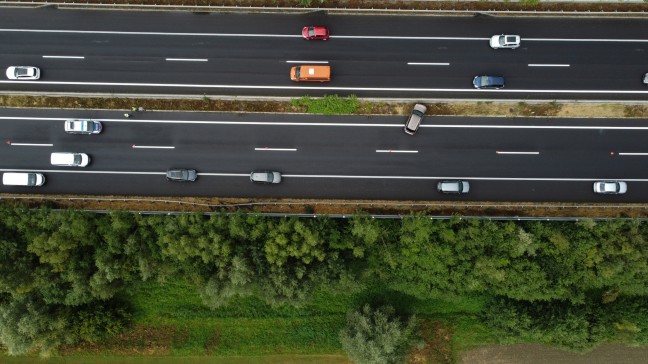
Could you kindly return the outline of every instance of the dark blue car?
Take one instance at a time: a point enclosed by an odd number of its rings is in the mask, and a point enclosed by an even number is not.
[[[475,88],[480,89],[500,89],[504,87],[505,83],[504,78],[500,76],[476,76],[473,80],[473,84]]]

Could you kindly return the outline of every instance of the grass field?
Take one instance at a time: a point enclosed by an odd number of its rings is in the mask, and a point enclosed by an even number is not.
[[[253,297],[237,298],[225,307],[213,310],[202,305],[199,295],[191,285],[181,281],[173,281],[163,284],[148,282],[136,284],[126,298],[133,306],[133,326],[125,332],[105,342],[67,347],[62,352],[68,363],[85,363],[92,354],[108,363],[143,363],[140,359],[157,357],[156,364],[165,357],[178,363],[204,363],[203,359],[210,358],[210,363],[349,363],[344,354],[338,340],[338,333],[344,325],[346,312],[368,302],[375,304],[390,304],[402,312],[415,313],[423,322],[425,347],[412,353],[418,363],[449,363],[456,360],[459,352],[490,341],[488,333],[479,323],[476,316],[486,302],[484,298],[476,297],[448,300],[423,301],[375,286],[356,293],[335,294],[330,292],[318,292],[309,304],[297,309],[291,306],[273,307]]]

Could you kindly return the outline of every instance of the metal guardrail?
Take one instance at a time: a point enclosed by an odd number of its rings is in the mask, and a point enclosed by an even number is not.
[[[574,216],[570,217],[526,217],[504,216],[453,216],[431,215],[428,218],[432,220],[449,220],[453,219],[466,220],[508,221],[532,221],[555,222],[577,222],[583,220],[601,221],[618,220],[630,221],[628,220],[648,221],[648,218],[601,218],[579,217]],[[310,218],[328,218],[345,219],[352,218],[354,214],[314,214],[292,213],[271,213],[250,212],[246,213],[267,217],[287,217]],[[176,215],[199,214],[209,216],[219,214],[233,215],[240,212],[180,212],[158,211],[147,211],[129,210],[124,212],[143,215],[165,215],[169,216]],[[389,215],[367,215],[373,219],[402,219],[418,217],[413,215],[397,215],[391,214]],[[113,212],[112,210],[88,210],[84,209],[78,211],[100,214],[107,214]],[[66,211],[62,209],[52,209],[52,211]]]

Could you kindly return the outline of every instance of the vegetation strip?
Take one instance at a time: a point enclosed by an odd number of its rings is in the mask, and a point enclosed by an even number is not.
[[[70,211],[31,210],[0,205],[0,317],[0,341],[10,354],[187,356],[290,355],[340,355],[343,351],[359,362],[382,362],[376,358],[392,358],[391,362],[452,363],[460,351],[487,343],[542,343],[580,352],[608,341],[644,346],[648,341],[648,225],[637,221],[595,222],[587,219],[573,223],[500,222],[453,219],[449,221],[433,221],[423,215],[401,220],[378,220],[359,214],[348,220],[272,218],[249,215],[217,215],[147,216],[123,213],[96,215]]]

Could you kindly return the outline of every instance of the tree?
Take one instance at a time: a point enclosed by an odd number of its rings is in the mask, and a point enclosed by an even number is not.
[[[348,313],[346,326],[340,333],[340,338],[343,349],[354,363],[361,364],[387,364],[404,362],[404,358],[407,352],[416,341],[415,337],[417,325],[416,317],[412,317],[404,322],[395,315],[394,309],[390,306],[384,306],[374,310],[369,305],[365,305],[360,311],[352,311]]]

